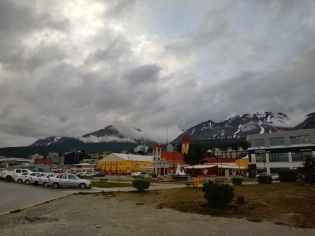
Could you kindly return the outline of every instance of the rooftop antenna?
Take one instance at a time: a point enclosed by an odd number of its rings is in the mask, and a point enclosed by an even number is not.
[[[166,142],[168,145],[168,128],[167,126],[166,135]]]

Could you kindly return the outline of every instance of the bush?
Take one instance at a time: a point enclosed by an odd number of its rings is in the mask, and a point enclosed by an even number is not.
[[[144,179],[134,179],[132,183],[133,183],[133,187],[137,189],[138,191],[142,191],[149,188],[150,184],[151,184],[150,180],[146,179],[142,178]]]
[[[272,182],[272,177],[269,175],[262,175],[258,176],[258,183],[263,184],[271,184]]]
[[[232,178],[232,181],[233,185],[242,185],[243,179],[244,178],[239,177],[236,177]]]
[[[244,204],[245,202],[244,196],[238,196],[237,199],[237,203],[240,204]]]
[[[204,183],[203,186],[202,190],[205,194],[204,193],[204,197],[208,202],[209,206],[212,208],[225,208],[231,201],[234,196],[234,188],[232,187],[228,184],[221,184],[215,183],[210,180],[209,181]]]
[[[297,170],[291,169],[280,169],[278,172],[279,176],[279,180],[282,182],[295,182],[297,179],[297,174],[298,176]]]

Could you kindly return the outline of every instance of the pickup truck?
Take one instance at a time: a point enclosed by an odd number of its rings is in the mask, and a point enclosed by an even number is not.
[[[28,169],[26,169],[16,168],[18,169],[3,170],[1,174],[1,178],[5,179],[6,182],[9,182],[14,181],[15,177],[17,177],[17,175],[24,173],[32,173],[32,171]]]

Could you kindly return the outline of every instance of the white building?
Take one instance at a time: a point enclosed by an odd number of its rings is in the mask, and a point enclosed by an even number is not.
[[[248,149],[249,161],[250,164],[256,164],[257,169],[265,169],[266,172],[271,173],[276,173],[279,169],[283,168],[287,168],[294,169],[299,167],[303,167],[306,157],[312,158],[315,154],[315,129],[306,129],[304,130],[286,131],[282,132],[261,134],[249,135],[245,138],[247,139],[249,145]]]

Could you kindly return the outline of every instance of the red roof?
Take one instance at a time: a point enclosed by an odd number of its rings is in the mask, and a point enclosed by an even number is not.
[[[221,163],[219,162],[226,163],[235,163],[236,159],[234,158],[221,158],[223,159],[219,158],[211,157],[207,157],[204,159],[208,161],[208,163]]]
[[[170,152],[162,151],[161,154],[161,159],[165,161],[170,164],[175,164],[177,165],[178,163],[182,165],[185,164],[183,160],[183,154],[181,153],[174,152]]]
[[[160,148],[161,147],[158,143],[154,143],[156,144],[152,147],[155,148]]]
[[[185,133],[182,139],[181,143],[190,143],[190,142],[186,133]]]

